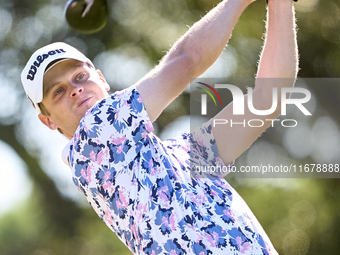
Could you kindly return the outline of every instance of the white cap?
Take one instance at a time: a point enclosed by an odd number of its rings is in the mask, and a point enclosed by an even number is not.
[[[83,62],[87,62],[93,66],[92,62],[83,54],[79,51],[73,47],[65,43],[61,42],[56,42],[43,47],[34,52],[29,60],[26,65],[21,74],[21,80],[25,91],[28,98],[35,109],[40,113],[41,111],[38,105],[43,99],[43,77],[46,72],[62,59],[74,59]]]

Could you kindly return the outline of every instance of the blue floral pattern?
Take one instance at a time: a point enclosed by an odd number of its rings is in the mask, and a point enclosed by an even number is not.
[[[224,165],[219,157],[210,124],[206,123],[194,132],[162,142],[152,133],[153,128],[139,94],[134,87],[116,93],[98,103],[85,114],[73,138],[69,144],[69,160],[73,175],[74,183],[85,196],[98,215],[106,224],[134,254],[266,254],[277,254],[270,241],[253,214],[238,193],[220,176],[197,174],[193,167],[199,165]]]

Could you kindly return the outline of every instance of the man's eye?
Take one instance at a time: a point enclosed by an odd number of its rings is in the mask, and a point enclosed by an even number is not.
[[[57,89],[55,94],[57,95],[61,94],[63,90],[60,88],[61,89]]]
[[[79,74],[77,77],[77,79],[78,81],[83,79],[85,75],[86,74]]]

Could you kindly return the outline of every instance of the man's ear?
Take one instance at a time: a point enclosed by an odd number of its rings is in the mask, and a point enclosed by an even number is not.
[[[105,89],[108,91],[110,90],[110,87],[101,71],[98,69],[96,70],[98,74],[100,79],[104,84]]]
[[[50,117],[46,116],[41,113],[38,116],[38,117],[41,122],[52,130],[54,130],[58,128],[58,126],[52,121]]]

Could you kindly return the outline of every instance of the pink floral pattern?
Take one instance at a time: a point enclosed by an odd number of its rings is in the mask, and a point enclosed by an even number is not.
[[[193,166],[202,165],[221,165],[222,161],[218,155],[210,124],[207,123],[192,133],[162,142],[152,133],[153,129],[141,98],[134,87],[116,93],[98,103],[86,113],[69,145],[69,157],[72,170],[74,183],[85,196],[98,215],[106,224],[134,254],[277,254],[270,241],[253,214],[238,193],[220,176],[196,173]]]

